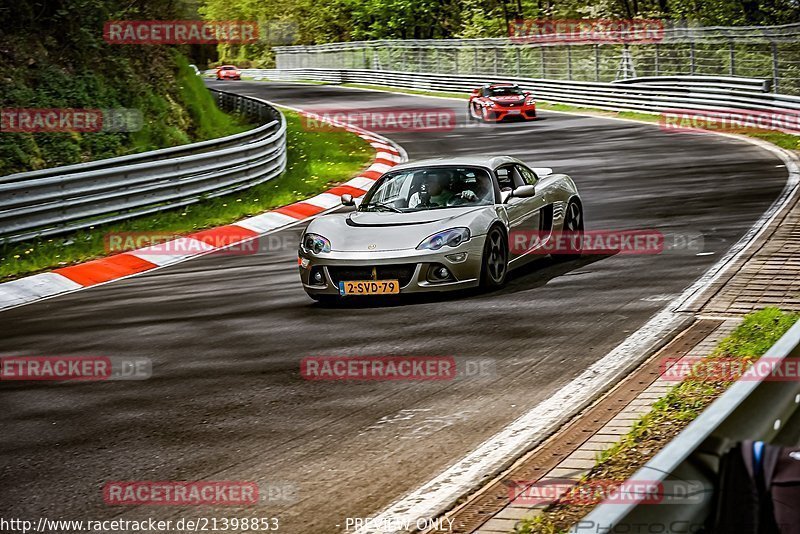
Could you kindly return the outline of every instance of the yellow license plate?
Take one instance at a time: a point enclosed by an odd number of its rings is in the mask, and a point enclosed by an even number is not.
[[[342,281],[338,284],[341,296],[348,295],[370,295],[393,294],[398,294],[400,290],[398,280],[365,280],[361,281]]]

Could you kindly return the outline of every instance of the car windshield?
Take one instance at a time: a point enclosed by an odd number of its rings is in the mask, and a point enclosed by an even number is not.
[[[490,92],[489,96],[508,96],[523,95],[523,91],[518,87],[510,86],[506,87],[500,87],[490,88],[489,91]]]
[[[232,66],[226,66],[222,67],[222,70],[236,70],[236,67]]]
[[[480,168],[448,166],[415,168],[386,173],[370,190],[358,210],[363,211],[381,211],[406,212],[457,207],[484,205],[491,205],[495,203],[495,192],[492,180],[487,170]]]

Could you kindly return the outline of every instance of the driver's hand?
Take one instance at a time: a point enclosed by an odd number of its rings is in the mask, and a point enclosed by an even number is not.
[[[477,195],[472,191],[470,190],[466,190],[462,192],[460,196],[464,199],[469,201],[473,201],[477,199]]]

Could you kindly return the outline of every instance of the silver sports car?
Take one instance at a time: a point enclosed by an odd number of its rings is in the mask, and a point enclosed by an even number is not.
[[[542,254],[553,231],[583,232],[583,208],[577,189],[572,179],[564,174],[553,174],[551,169],[532,168],[512,156],[466,157],[427,160],[397,165],[378,179],[355,210],[321,216],[311,222],[302,237],[299,249],[299,265],[302,282],[308,295],[315,300],[330,300],[345,296],[448,291],[476,286],[495,287],[504,285],[509,271]],[[355,206],[351,195],[342,195],[344,206]]]

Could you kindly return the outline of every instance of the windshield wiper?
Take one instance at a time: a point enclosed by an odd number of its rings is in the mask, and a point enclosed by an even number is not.
[[[376,207],[382,208],[398,213],[402,213],[404,212],[390,204],[375,202],[377,203],[370,203],[367,207],[367,208]]]

